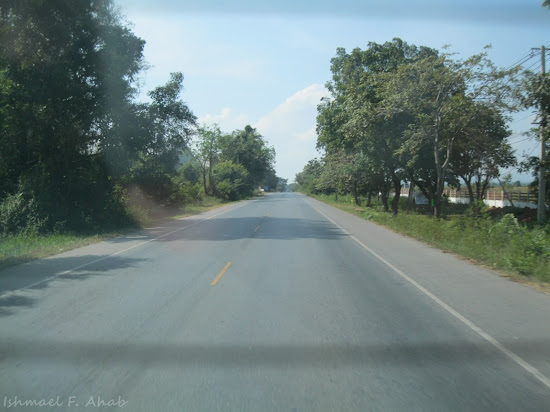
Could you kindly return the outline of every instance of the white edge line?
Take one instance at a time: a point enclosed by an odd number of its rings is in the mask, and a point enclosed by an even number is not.
[[[495,347],[538,380],[545,386],[550,389],[550,379],[532,365],[516,354],[505,347],[498,341],[467,318],[454,309],[421,285],[367,246],[352,234],[347,231],[324,213],[304,198],[306,203],[345,233],[351,237],[354,241],[404,279],[414,286],[425,295],[476,333]]]
[[[120,254],[146,244],[180,231],[218,216],[240,208],[250,203],[251,202],[243,202],[241,205],[219,213],[177,229],[141,243],[102,257],[78,266],[68,270],[66,270],[57,274],[43,279],[39,281],[5,293],[0,295],[0,299],[7,297],[16,293],[33,287],[70,273],[79,269]],[[183,220],[189,217],[178,219],[179,220]]]

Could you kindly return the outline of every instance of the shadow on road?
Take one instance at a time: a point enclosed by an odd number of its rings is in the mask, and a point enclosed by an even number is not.
[[[77,280],[81,281],[93,276],[101,276],[108,275],[110,271],[122,268],[135,267],[148,259],[103,255],[83,255],[71,257],[53,257],[34,261],[28,264],[8,268],[0,273],[0,316],[11,314],[14,307],[30,307],[35,303],[35,299],[10,293],[22,288],[29,289],[46,289],[51,282],[62,280]]]
[[[224,241],[251,238],[277,240],[314,239],[336,240],[349,235],[344,233],[333,224],[325,220],[316,220],[296,218],[287,218],[264,216],[262,217],[243,217],[219,218],[203,221],[195,225],[190,225],[184,229],[155,240],[165,242],[180,240],[191,240]]]
[[[6,354],[8,358],[36,362],[77,364],[86,363],[102,363],[108,358],[111,365],[162,365],[168,367],[257,367],[261,366],[274,367],[305,367],[379,365],[387,367],[399,367],[403,366],[423,368],[430,364],[444,364],[453,365],[467,363],[475,364],[508,362],[507,357],[487,343],[458,342],[362,343],[352,344],[341,343],[329,344],[253,344],[151,344],[137,343],[125,344],[98,342],[21,341],[10,339],[9,343],[0,341],[0,353]],[[503,342],[506,347],[516,353],[521,353],[528,350],[532,361],[546,358],[550,353],[550,341],[545,340],[523,341]]]

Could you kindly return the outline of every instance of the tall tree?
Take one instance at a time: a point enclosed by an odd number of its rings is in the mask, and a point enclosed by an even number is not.
[[[248,125],[242,130],[236,130],[230,135],[223,136],[221,140],[221,152],[220,157],[224,160],[229,160],[236,164],[241,164],[246,170],[248,174],[247,179],[247,183],[252,187],[258,186],[273,167],[275,156],[275,151],[255,128]]]
[[[131,167],[130,179],[158,201],[164,202],[169,199],[174,189],[172,179],[176,174],[180,158],[189,148],[190,138],[196,124],[196,118],[181,97],[181,93],[183,89],[183,75],[179,73],[172,73],[169,80],[165,85],[157,87],[149,93],[151,103],[137,105],[139,112],[133,130],[136,134],[129,134],[127,140],[133,144],[131,148],[127,143],[124,148],[129,152],[135,154]],[[100,146],[107,157],[113,149]],[[115,153],[119,153],[118,149]]]
[[[199,129],[195,143],[195,156],[200,163],[202,171],[202,180],[205,194],[215,194],[215,184],[212,172],[215,164],[221,152],[221,145],[222,133],[218,125],[215,124],[211,126],[204,126]]]
[[[496,108],[512,108],[509,103],[513,89],[512,84],[516,70],[498,70],[483,53],[464,60],[453,60],[449,54],[430,56],[407,65],[400,66],[394,74],[387,75],[383,82],[384,91],[383,102],[386,117],[393,117],[397,113],[406,113],[414,119],[406,131],[402,154],[409,154],[408,167],[414,172],[420,168],[413,160],[426,159],[417,155],[418,151],[425,152],[422,147],[427,145],[432,153],[435,181],[426,181],[413,176],[414,183],[423,190],[433,202],[434,214],[439,218],[441,211],[441,198],[446,181],[449,177],[448,171],[456,141],[464,132],[471,120],[469,109],[474,100],[484,99]]]
[[[516,165],[516,160],[514,154],[506,139],[510,136],[511,132],[506,126],[507,119],[495,108],[484,103],[477,102],[471,105],[468,117],[470,121],[462,131],[462,135],[457,140],[455,149],[451,157],[451,166],[452,172],[461,177],[466,184],[471,204],[476,200],[482,200],[490,181],[499,177],[501,168],[506,168]]]
[[[53,220],[72,220],[88,204],[95,204],[109,186],[103,158],[97,155],[97,148],[102,129],[103,119],[118,108],[126,105],[133,95],[132,82],[142,66],[143,40],[134,35],[117,13],[110,0],[58,1],[28,1],[6,0],[0,3],[0,111],[2,115],[0,133],[0,196],[18,191],[21,184],[41,198],[40,204],[48,208]]]
[[[406,178],[403,165],[397,151],[401,145],[403,131],[408,125],[408,115],[397,113],[393,116],[385,116],[380,114],[379,106],[382,98],[380,94],[381,76],[395,72],[400,65],[406,65],[424,57],[438,54],[435,50],[424,47],[416,47],[396,38],[392,41],[381,44],[371,42],[366,50],[355,49],[348,55],[343,48],[337,49],[337,55],[331,60],[332,80],[326,85],[332,95],[330,99],[325,99],[318,107],[317,127],[318,135],[318,147],[325,149],[327,153],[340,150],[344,150],[350,153],[362,153],[370,159],[371,166],[379,170],[377,182],[379,191],[383,193],[384,207],[388,210],[388,194],[391,186],[396,194],[392,203],[392,213],[397,213],[402,182]]]
[[[531,185],[537,194],[538,190],[541,166],[544,166],[546,182],[550,181],[550,78],[550,73],[538,73],[526,72],[523,87],[524,96],[523,97],[523,104],[524,108],[534,108],[538,109],[539,113],[538,119],[539,123],[537,128],[531,131],[538,138],[544,137],[545,145],[545,158],[541,160],[539,156],[529,157],[522,162],[522,168],[526,171],[530,170],[533,174],[534,180]],[[550,191],[547,183],[546,196],[546,202],[550,205]]]

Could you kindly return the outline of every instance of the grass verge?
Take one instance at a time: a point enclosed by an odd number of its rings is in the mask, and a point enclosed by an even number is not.
[[[115,237],[136,229],[137,228],[172,219],[194,215],[229,204],[213,197],[205,197],[201,203],[186,206],[180,209],[167,210],[163,213],[150,216],[142,210],[136,218],[139,226],[131,226],[112,232],[89,234],[21,234],[6,236],[0,236],[0,269],[53,255]]]
[[[438,248],[469,259],[498,271],[503,275],[546,291],[550,293],[550,244],[549,227],[528,227],[521,225],[513,215],[505,215],[497,219],[489,217],[471,217],[464,215],[453,215],[440,219],[410,211],[402,211],[396,216],[385,212],[378,206],[366,208],[352,204],[349,198],[341,196],[337,202],[333,196],[315,195],[314,198],[358,216],[389,228],[399,233],[418,239]]]

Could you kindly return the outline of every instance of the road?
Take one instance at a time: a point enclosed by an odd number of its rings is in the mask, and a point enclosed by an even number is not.
[[[550,410],[550,296],[500,277],[484,269],[299,194],[283,193],[237,203],[202,214],[0,271],[0,410],[72,410],[87,409],[146,411],[241,411],[492,410],[497,411]],[[21,403],[42,401],[51,406],[24,407]]]

